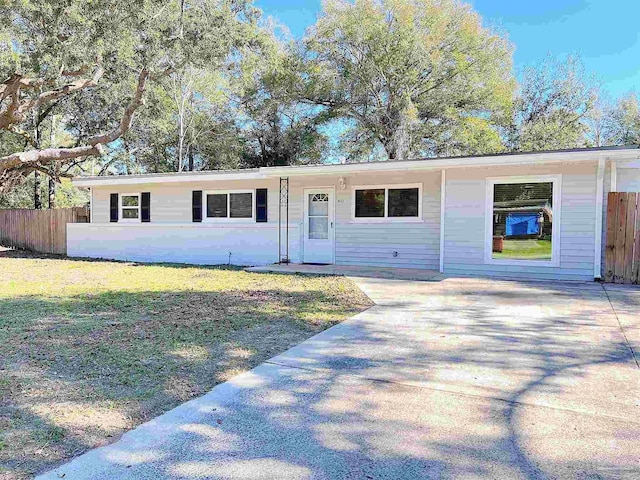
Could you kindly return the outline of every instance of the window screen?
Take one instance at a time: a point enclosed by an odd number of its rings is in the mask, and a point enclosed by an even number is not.
[[[388,217],[418,217],[418,212],[419,192],[418,188],[408,188],[406,189],[389,189],[388,192],[389,197],[388,202]]]
[[[230,218],[252,218],[253,202],[252,193],[230,193]]]
[[[207,217],[216,218],[227,218],[227,194],[209,194],[206,196],[207,204]]]
[[[135,208],[123,208],[122,211],[122,218],[125,219],[137,219],[139,215],[138,214],[138,209],[137,207]]]
[[[385,217],[385,189],[367,189],[363,190],[355,190],[355,217],[362,217],[366,218],[373,217]]]
[[[498,259],[545,260],[552,260],[552,252],[553,196],[553,182],[548,182],[530,183],[513,183],[495,184],[493,194],[493,228],[492,257]]]

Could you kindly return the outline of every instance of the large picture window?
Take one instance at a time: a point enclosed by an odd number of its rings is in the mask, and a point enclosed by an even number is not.
[[[559,177],[531,177],[496,179],[490,181],[488,191],[488,216],[490,223],[488,231],[490,235],[487,241],[487,258],[493,262],[507,263],[538,262],[544,264],[553,264],[557,262],[557,227],[559,208]]]
[[[416,185],[382,187],[378,186],[370,187],[354,187],[353,202],[353,220],[358,221],[398,221],[416,219],[420,219],[421,213],[420,203],[421,199],[421,185]]]
[[[203,201],[207,219],[211,221],[218,219],[249,220],[254,218],[254,210],[253,191],[216,191],[212,192],[206,192]]]

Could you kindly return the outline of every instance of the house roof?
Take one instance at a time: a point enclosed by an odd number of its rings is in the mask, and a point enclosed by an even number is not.
[[[83,187],[106,185],[122,185],[233,180],[268,179],[267,178],[317,175],[340,175],[352,173],[417,170],[437,170],[480,166],[537,164],[593,161],[603,158],[614,160],[631,161],[640,160],[640,145],[604,147],[526,152],[513,152],[483,155],[424,158],[417,159],[340,164],[320,164],[257,168],[233,170],[210,170],[191,172],[145,174],[80,177],[74,177],[73,182],[76,186]]]

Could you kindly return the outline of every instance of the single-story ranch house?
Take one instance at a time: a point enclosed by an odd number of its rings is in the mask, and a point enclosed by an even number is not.
[[[70,256],[142,261],[211,264],[263,265],[285,262],[431,269],[454,275],[485,275],[534,279],[592,280],[601,276],[608,191],[640,191],[640,151],[637,146],[363,163],[270,167],[233,171],[211,171],[74,178],[74,185],[91,188],[91,224],[68,224],[68,252]]]

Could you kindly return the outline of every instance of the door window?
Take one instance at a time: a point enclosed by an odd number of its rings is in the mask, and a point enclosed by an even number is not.
[[[309,224],[308,239],[329,239],[329,198],[328,194],[322,193],[317,193],[315,194],[309,194],[309,210],[308,214],[309,220]]]

